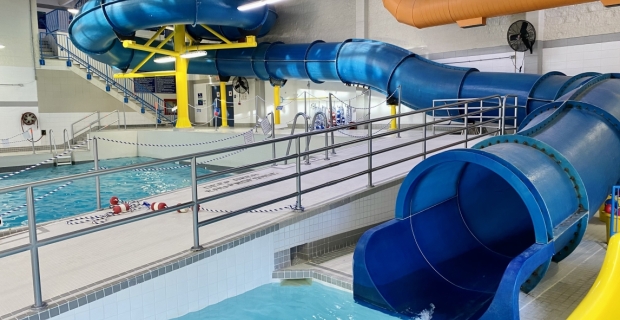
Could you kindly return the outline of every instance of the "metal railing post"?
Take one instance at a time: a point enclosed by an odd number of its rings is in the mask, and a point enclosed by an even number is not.
[[[423,132],[423,137],[424,135],[423,144],[423,159],[426,159],[427,157],[427,114],[425,113],[423,113],[423,125],[424,123]]]
[[[66,41],[66,45],[65,50],[67,53],[68,66],[69,64],[70,66],[71,60],[69,49],[69,37],[67,37],[69,36],[65,37]]]
[[[52,141],[52,137],[53,131],[51,128],[49,131],[49,136],[50,152],[53,156],[54,155]]]
[[[297,153],[296,162],[296,174],[297,172],[296,181],[296,189],[297,193],[296,200],[295,210],[299,211],[303,211],[304,209],[302,205],[301,180],[301,141],[300,137],[296,137],[296,155]]]
[[[465,103],[465,141],[465,148],[468,148],[468,138],[469,134],[468,117],[468,103]]]
[[[33,154],[36,154],[35,143],[34,138],[34,134],[33,129],[30,129],[30,133],[31,137],[30,136],[32,146],[32,150]]]
[[[500,119],[500,126],[499,131],[500,129],[500,135],[505,135],[505,123],[506,105],[506,101],[507,97],[505,95],[502,100],[502,109],[499,111],[502,113]]]
[[[372,172],[372,154],[373,150],[372,145],[372,126],[370,122],[368,125],[368,138],[369,136],[368,143],[368,156],[367,154],[368,160],[368,187],[374,187],[373,183]]]
[[[329,126],[325,128],[331,128],[333,125],[333,108],[332,93],[330,93],[329,96],[329,111],[328,120]],[[336,144],[335,143],[334,133],[332,130],[331,135],[331,140],[332,146]],[[335,155],[336,153],[335,148],[332,148],[332,152],[331,150],[332,155]]]
[[[191,176],[192,200],[193,204],[192,208],[193,218],[192,220],[193,224],[193,234],[194,244],[190,251],[200,251],[204,249],[199,242],[199,214],[198,193],[197,165],[197,158],[192,156],[191,163]]]
[[[97,120],[98,126],[98,130],[101,126],[101,118],[100,113],[101,112],[97,111],[97,115],[98,121]]]
[[[432,127],[432,131],[433,137],[436,133],[435,128],[435,124],[433,124]],[[435,109],[433,109],[432,112],[433,122],[435,122]],[[448,114],[449,116],[449,112],[448,110]],[[435,107],[434,105],[433,108]]]
[[[258,130],[259,122],[258,103],[258,95],[256,95],[255,98],[255,112],[256,124],[255,131],[257,134]]]
[[[479,127],[479,134],[482,135],[483,133],[483,112],[480,112],[479,115],[480,126]],[[480,111],[484,110],[483,101],[480,101]]]
[[[310,126],[309,122],[310,120],[307,114],[304,115],[304,116],[306,124],[305,133],[308,133],[310,130]],[[305,152],[308,152],[310,149],[311,136],[307,136],[306,139],[306,147]],[[305,164],[308,165],[310,165],[310,155],[307,155],[306,158]]]
[[[271,114],[271,138],[272,140],[275,139],[275,116],[273,112],[269,113]],[[271,144],[272,146],[272,160],[276,159],[276,146],[275,142]],[[277,166],[277,163],[275,163],[271,166]]]
[[[99,161],[98,150],[98,146],[97,137],[93,138],[93,147],[94,167],[94,171],[99,171]],[[100,176],[96,176],[95,178],[96,190],[96,197],[97,209],[100,210],[102,209],[101,200],[101,193]]]
[[[35,302],[31,309],[38,310],[44,309],[47,305],[42,299],[42,295],[40,273],[37,233],[36,226],[36,218],[34,200],[34,194],[33,187],[31,186],[26,189],[28,223],[30,246],[32,277],[34,297]]]
[[[401,128],[401,116],[400,116],[402,112],[401,110],[402,104],[401,100],[402,96],[402,86],[399,85],[398,90],[398,112],[397,129],[400,130]],[[398,138],[401,138],[401,132],[399,131],[397,135]]]
[[[117,130],[120,130],[120,113],[117,109],[116,111],[117,115]]]
[[[328,147],[329,145],[329,135],[326,131],[325,136],[325,147]],[[330,160],[329,155],[329,150],[325,150],[325,156],[324,160]]]
[[[514,128],[514,132],[516,135],[518,128],[518,118],[517,120],[518,114],[518,97],[515,96],[515,100],[514,117],[513,122]]]
[[[308,115],[307,108],[307,91],[305,91],[304,94],[304,114]]]

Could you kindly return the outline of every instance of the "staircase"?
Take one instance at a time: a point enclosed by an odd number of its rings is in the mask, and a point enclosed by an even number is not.
[[[118,81],[112,77],[116,73],[120,73],[121,71],[103,63],[92,59],[86,54],[77,49],[71,42],[67,34],[59,32],[41,32],[39,38],[41,59],[38,61],[43,69],[48,65],[57,65],[60,61],[74,72],[86,79],[92,81],[92,84],[107,92],[120,101],[122,101],[130,108],[137,112],[139,112],[150,119],[154,124],[161,125],[170,125],[174,126],[176,122],[176,115],[165,115],[162,109],[165,105],[164,100],[154,94],[149,92],[131,79],[122,79]]]

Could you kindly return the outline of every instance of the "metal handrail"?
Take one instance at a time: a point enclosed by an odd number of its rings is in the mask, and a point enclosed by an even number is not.
[[[321,116],[323,120],[324,126],[322,127],[327,128],[327,117],[324,112],[320,111],[316,111],[314,115],[311,122],[312,127],[312,131],[318,130],[315,127],[316,122],[318,117]],[[327,148],[329,145],[329,137],[328,133],[325,133],[325,147]],[[330,160],[329,157],[329,152],[326,148],[325,152],[325,156],[324,160]],[[310,136],[308,142],[308,146],[310,143],[310,139],[311,141],[312,136]],[[308,155],[307,158],[309,162],[309,155]]]
[[[306,113],[302,112],[298,112],[294,118],[293,124],[291,132],[291,136],[295,134],[294,133],[296,129],[297,120],[300,116],[304,118],[305,122],[305,133],[309,132],[309,118]],[[289,155],[291,146],[292,144],[292,140],[289,140],[286,153],[287,157]],[[306,137],[306,150],[304,151],[309,151],[310,137]],[[307,157],[306,161],[306,165],[310,165],[309,157]],[[289,163],[287,159],[284,163],[285,165]]]
[[[50,152],[53,156],[55,156],[57,155],[57,150],[55,141],[55,137],[53,135],[53,129],[51,129],[50,128],[49,133]]]
[[[82,179],[145,168],[158,165],[186,160],[195,157],[200,158],[252,148],[282,142],[286,142],[298,138],[333,132],[349,127],[351,125],[345,125],[316,131],[298,133],[293,136],[286,136],[275,138],[275,133],[273,140],[258,141],[248,145],[244,145],[228,147],[191,154],[177,156],[159,160],[121,167],[102,170],[95,172],[90,172],[35,182],[32,182],[8,187],[0,188],[0,193],[4,193],[21,190],[25,190],[28,187],[38,187],[46,185],[74,180]],[[368,120],[361,121],[356,125],[362,125],[389,120],[399,117],[404,117],[418,114],[440,109],[442,106],[417,110],[392,116],[386,116]],[[438,123],[463,118],[465,118],[465,114],[445,119],[436,121]],[[475,115],[481,112],[486,112],[496,110],[502,107],[494,107],[472,113],[469,115]],[[401,132],[420,128],[424,125],[416,125],[401,130]],[[371,137],[360,137],[357,142],[367,141]],[[397,131],[385,132],[384,135],[392,135]],[[319,149],[311,153],[324,151],[325,150]],[[457,104],[445,105],[449,107]],[[432,125],[433,121],[426,124]],[[491,97],[500,97],[498,95]],[[376,138],[381,135],[375,135]],[[340,144],[335,146],[339,148]],[[489,97],[480,99],[488,99]],[[329,148],[335,147],[331,145]]]
[[[120,114],[119,110],[115,110],[105,115],[99,119],[99,122],[104,119],[114,114],[118,115],[117,116],[117,120],[103,127],[101,127],[101,123],[99,123],[99,126],[97,131],[101,131],[113,124],[117,123],[117,129],[121,130],[120,129]]]
[[[74,130],[75,125],[87,119],[96,114],[99,120],[99,111],[96,111],[74,122],[70,125],[71,135],[71,140],[74,140],[76,135],[76,133],[78,133],[82,131],[88,127],[88,126],[81,129],[77,131]]]
[[[270,117],[271,121],[271,128],[270,137],[272,142],[272,159],[276,159],[276,155],[275,126],[275,116],[274,112],[269,112],[266,117]],[[272,164],[276,167],[277,163],[278,162],[276,162]],[[217,119],[215,122],[217,123]]]
[[[63,143],[64,151],[66,152],[67,150],[71,149],[71,140],[69,135],[67,129],[64,129],[63,132]]]
[[[275,139],[275,127],[272,128],[271,139],[250,144],[229,147],[159,160],[117,168],[103,169],[98,168],[98,158],[97,137],[93,138],[93,150],[95,161],[95,171],[1,188],[0,193],[4,193],[26,189],[30,243],[5,250],[0,252],[1,258],[27,251],[31,252],[31,265],[33,278],[34,308],[40,309],[45,307],[42,297],[38,256],[38,248],[51,244],[169,213],[192,205],[193,211],[193,250],[201,250],[199,235],[199,228],[236,216],[258,208],[292,198],[297,198],[295,209],[302,210],[302,195],[364,175],[368,175],[368,185],[372,187],[372,173],[396,164],[413,159],[486,136],[495,132],[488,133],[471,138],[467,136],[465,140],[427,151],[426,144],[428,140],[452,133],[448,132],[428,138],[424,129],[424,139],[405,143],[376,151],[372,151],[372,141],[379,138],[428,126],[437,123],[470,117],[494,110],[505,110],[505,106],[501,105],[473,112],[423,124],[400,129],[372,136],[372,123],[404,117],[439,109],[443,107],[437,107],[361,121],[358,125],[369,125],[369,135],[358,139],[302,152],[301,147],[301,139],[316,135],[332,133],[347,127],[348,125],[331,127],[324,130],[315,130]],[[192,201],[170,207],[164,210],[141,214],[72,232],[39,240],[37,238],[33,188],[64,182],[94,177],[98,183],[101,176],[158,165],[191,159]],[[211,177],[273,164],[291,159],[296,159],[296,173],[200,199],[197,197],[198,181]],[[263,202],[203,221],[199,221],[198,210],[200,204],[290,179],[296,179],[296,191],[278,198]],[[253,164],[229,169],[197,177],[197,158],[259,147],[272,144],[274,153],[272,159]],[[369,149],[367,153],[302,172],[301,165],[303,157],[316,153],[368,140]],[[357,173],[303,190],[301,180],[302,176],[363,158],[368,158],[368,168]],[[415,143],[424,143],[424,152],[377,167],[372,167],[372,156],[414,144]],[[275,143],[293,141],[297,144],[295,154],[279,158],[275,157]],[[99,185],[97,182],[97,205],[101,209],[101,198]],[[455,132],[470,129],[469,124],[463,128],[457,128]],[[485,97],[477,101],[487,100],[493,97]],[[451,107],[460,103],[444,106]],[[497,121],[492,119],[487,122]]]
[[[122,91],[125,99],[133,98],[143,109],[154,114],[156,121],[163,119],[171,124],[175,122],[174,117],[169,117],[165,115],[161,115],[155,107],[155,105],[163,106],[165,102],[161,98],[145,89],[143,86],[131,79],[123,79],[122,83],[117,81],[113,77],[114,71],[110,66],[95,60],[75,47],[70,41],[68,36],[63,34],[47,33],[40,33],[40,45],[41,49],[45,38],[50,34],[54,40],[54,45],[61,51],[67,52],[65,56],[52,56],[58,58],[67,58],[67,65],[71,67],[71,60],[74,60],[87,69],[87,73],[96,75],[105,80],[108,91],[111,85]],[[46,57],[41,50],[41,64]],[[61,41],[66,44],[60,44]]]

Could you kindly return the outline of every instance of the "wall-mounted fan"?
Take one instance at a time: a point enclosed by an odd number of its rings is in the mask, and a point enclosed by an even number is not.
[[[244,77],[235,77],[232,82],[234,90],[238,93],[240,94],[244,94],[249,92],[249,85],[248,80]]]
[[[37,117],[34,113],[30,112],[26,112],[22,114],[21,119],[22,125],[29,125],[27,126],[35,125],[37,122]]]
[[[525,52],[529,50],[533,54],[533,47],[535,43],[536,39],[536,31],[534,27],[530,22],[524,20],[520,20],[513,23],[509,28],[507,34],[507,39],[510,46],[514,51],[519,52]]]

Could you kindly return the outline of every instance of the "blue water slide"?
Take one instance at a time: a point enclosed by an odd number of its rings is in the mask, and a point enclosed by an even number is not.
[[[522,108],[518,134],[487,139],[471,149],[447,151],[429,158],[414,168],[405,179],[398,195],[394,219],[365,232],[354,253],[354,294],[357,301],[406,314],[414,315],[434,305],[434,319],[518,319],[518,292],[532,290],[544,276],[551,262],[560,262],[573,251],[582,239],[589,219],[620,177],[620,169],[614,161],[620,157],[620,80],[617,74],[586,73],[570,77],[558,72],[536,75],[487,72],[438,64],[401,48],[377,41],[352,39],[341,43],[314,42],[306,44],[262,43],[255,48],[212,51],[205,57],[191,60],[188,71],[197,74],[252,77],[262,80],[303,79],[317,83],[333,81],[367,86],[386,95],[395,93],[402,86],[402,104],[414,109],[430,107],[434,99],[473,98],[494,95],[516,95]],[[72,23],[69,32],[74,44],[95,59],[123,69],[130,69],[145,58],[146,53],[123,48],[119,39],[134,38],[135,31],[173,24],[186,24],[188,32],[196,39],[212,39],[213,35],[197,24],[205,24],[233,39],[249,34],[264,35],[275,22],[276,14],[270,7],[242,13],[235,8],[244,1],[200,0],[114,0],[88,2]],[[171,67],[147,62],[141,71],[160,71]],[[142,44],[146,39],[134,39]]]
[[[555,91],[561,97],[534,110],[522,123],[517,135],[490,138],[471,149],[448,151],[425,160],[411,171],[403,183],[397,198],[395,219],[370,230],[363,235],[354,254],[354,294],[359,301],[399,312],[414,314],[435,305],[434,319],[519,319],[518,292],[531,290],[544,276],[551,261],[560,262],[574,250],[583,237],[588,221],[608,194],[611,186],[620,181],[620,169],[614,159],[620,156],[620,74],[584,74],[574,78],[561,89],[567,93]],[[555,81],[558,74],[548,77],[549,81]],[[546,89],[543,81],[539,90]]]

